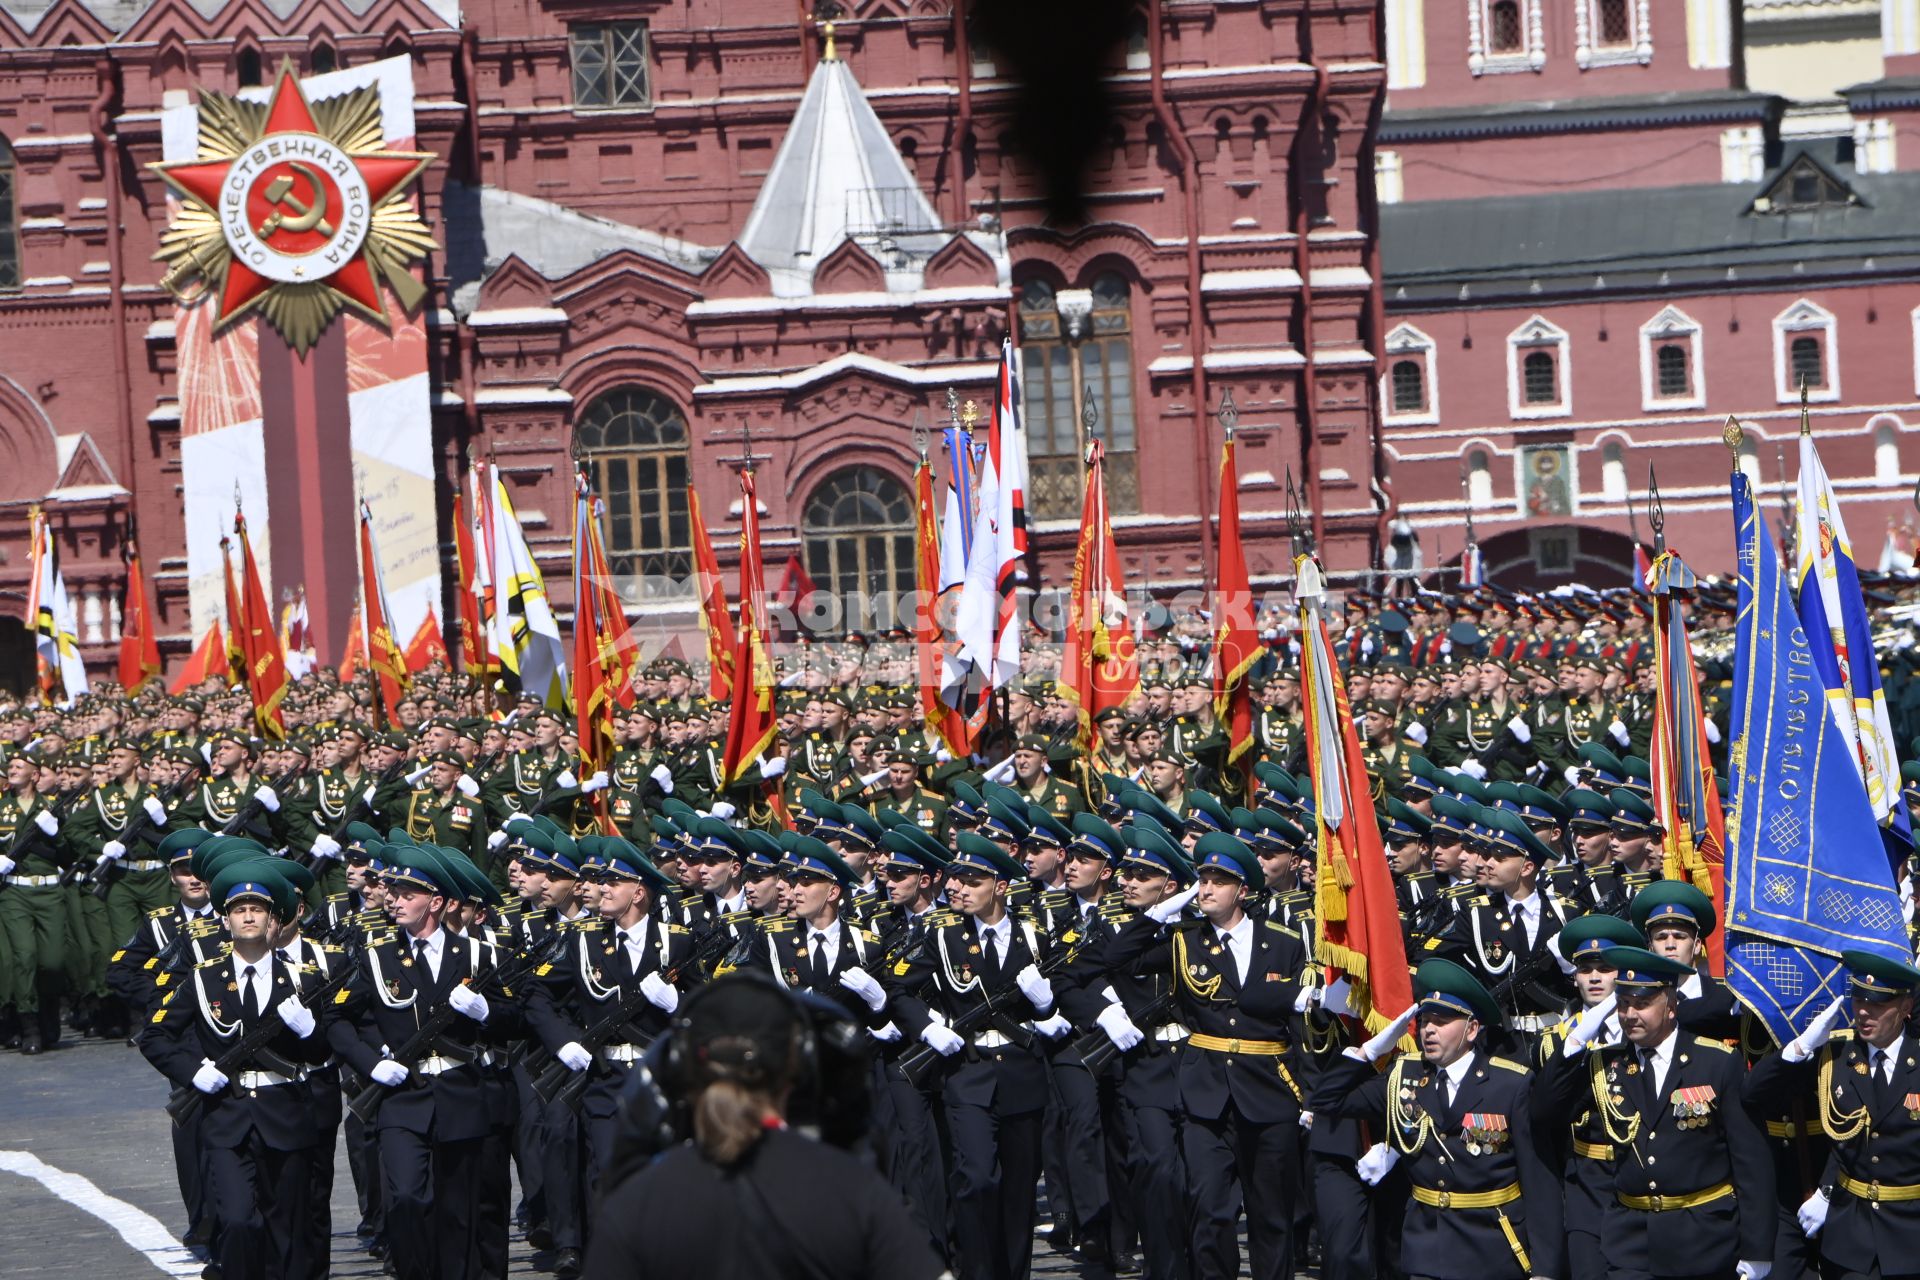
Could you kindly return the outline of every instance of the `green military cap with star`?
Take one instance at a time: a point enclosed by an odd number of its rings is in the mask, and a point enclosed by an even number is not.
[[[1693,884],[1678,880],[1660,880],[1646,885],[1634,898],[1629,911],[1633,924],[1649,937],[1660,926],[1677,924],[1691,927],[1701,939],[1711,935],[1717,926],[1717,913],[1710,898]]]
[[[1575,964],[1596,959],[1612,949],[1623,947],[1645,949],[1647,940],[1632,924],[1611,914],[1592,913],[1569,920],[1555,940],[1556,948],[1568,962]],[[1610,957],[1606,963],[1612,968]]]
[[[1500,1010],[1485,987],[1466,969],[1451,961],[1437,957],[1423,960],[1414,974],[1414,992],[1422,1016],[1472,1017],[1490,1028],[1501,1024]]]

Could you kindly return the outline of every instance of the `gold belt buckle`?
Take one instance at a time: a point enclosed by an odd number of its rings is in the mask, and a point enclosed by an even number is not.
[[[1438,1203],[1437,1207],[1444,1209],[1449,1209],[1451,1205],[1452,1192],[1443,1190],[1438,1192]]]
[[[1239,1053],[1241,1041],[1236,1038],[1227,1040],[1227,1052],[1230,1053]]]
[[[1881,1188],[1878,1179],[1871,1181],[1868,1185],[1868,1194],[1867,1199],[1872,1203],[1878,1203],[1880,1200],[1880,1194]]]
[[[1658,1194],[1654,1194],[1649,1197],[1651,1210],[1656,1213],[1664,1211],[1664,1206],[1665,1196]]]

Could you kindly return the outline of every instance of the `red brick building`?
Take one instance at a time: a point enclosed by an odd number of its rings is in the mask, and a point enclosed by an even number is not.
[[[1806,377],[1820,454],[1842,497],[1857,560],[1875,566],[1891,531],[1910,553],[1920,446],[1920,244],[1911,232],[1920,179],[1914,144],[1920,8],[1901,0],[1882,6],[1886,77],[1845,90],[1852,130],[1829,137],[1781,137],[1782,99],[1743,89],[1739,5],[1725,0],[1388,0],[1389,94],[1378,143],[1387,332],[1381,437],[1401,515],[1418,531],[1425,564],[1457,561],[1471,514],[1492,576],[1502,583],[1625,585],[1632,563],[1631,534],[1648,542],[1648,465],[1656,466],[1670,543],[1704,573],[1733,567],[1723,423],[1736,414],[1748,432],[1741,465],[1769,495],[1794,479],[1799,379]]]
[[[1375,561],[1388,503],[1376,433],[1380,303],[1372,138],[1386,77],[1372,2],[1147,0],[1111,54],[1111,137],[1092,159],[1088,224],[1064,231],[1044,224],[1035,176],[1007,139],[1013,88],[969,30],[967,5],[869,0],[840,15],[828,50],[818,24],[771,0],[661,0],[635,7],[415,0],[188,3],[0,0],[0,493],[0,590],[22,590],[28,504],[51,512],[91,660],[104,661],[116,631],[123,537],[131,521],[158,589],[165,655],[177,661],[193,640],[187,617],[171,301],[151,260],[167,209],[149,163],[160,158],[159,109],[198,90],[260,83],[283,58],[314,72],[396,55],[412,59],[420,147],[442,157],[425,178],[424,206],[441,239],[428,305],[443,531],[462,457],[489,454],[511,473],[514,499],[564,610],[570,455],[590,457],[607,500],[616,571],[672,576],[688,570],[687,487],[697,488],[723,557],[733,555],[734,466],[752,442],[771,565],[798,548],[817,582],[866,593],[909,580],[914,428],[945,425],[947,388],[987,404],[1000,339],[1011,327],[1025,354],[1038,566],[1043,584],[1064,579],[1076,514],[1085,403],[1111,458],[1110,493],[1130,581],[1170,591],[1203,579],[1221,434],[1212,416],[1229,389],[1238,408],[1244,510],[1256,576],[1286,570],[1280,487],[1289,471],[1304,482],[1335,568],[1361,570]],[[630,601],[646,626],[685,620],[691,596],[656,586]],[[321,659],[336,657],[343,636],[320,637]]]

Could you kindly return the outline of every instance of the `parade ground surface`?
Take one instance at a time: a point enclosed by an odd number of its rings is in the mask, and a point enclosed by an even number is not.
[[[177,1241],[184,1222],[169,1143],[165,1081],[125,1042],[65,1039],[60,1048],[35,1058],[0,1053],[0,1220],[8,1223],[8,1247],[0,1256],[0,1275],[63,1280],[136,1280],[153,1274],[198,1278],[203,1268]],[[332,1276],[345,1280],[383,1276],[382,1265],[357,1248],[353,1230],[358,1217],[343,1145],[337,1150],[333,1202],[334,1236]],[[1035,1242],[1034,1277],[1080,1277],[1079,1265]],[[550,1274],[516,1232],[512,1246],[513,1277]]]

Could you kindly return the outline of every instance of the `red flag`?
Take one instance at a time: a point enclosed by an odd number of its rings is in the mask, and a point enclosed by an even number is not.
[[[688,497],[697,583],[700,600],[700,625],[706,639],[709,665],[709,696],[718,701],[731,698],[736,640],[728,609],[720,569],[703,518],[697,491],[689,486]]]
[[[227,646],[220,623],[216,620],[211,624],[185,665],[170,685],[168,691],[175,695],[184,693],[210,678],[231,679],[231,673],[227,658]]]
[[[1213,656],[1213,703],[1216,717],[1229,739],[1229,761],[1237,761],[1253,744],[1253,716],[1251,694],[1246,675],[1261,654],[1248,571],[1242,548],[1234,444],[1230,435],[1224,446],[1220,476],[1219,529],[1216,574],[1212,600],[1214,632]]]
[[[478,512],[469,508],[478,506],[477,495],[470,501],[468,490],[474,479],[470,472],[453,499],[453,519],[458,587],[461,659],[462,668],[469,673],[484,674],[487,638],[482,614],[474,532]]]
[[[921,714],[927,726],[934,730],[955,757],[971,752],[971,735],[965,717],[942,701],[942,663],[947,643],[937,615],[941,576],[939,531],[934,506],[934,487],[931,467],[923,457],[916,471],[916,604],[913,619]],[[798,556],[789,561],[789,574],[798,566]],[[813,590],[810,579],[806,581],[807,592]]]
[[[243,616],[240,593],[234,576],[230,548],[230,539],[223,537],[220,543],[223,555],[223,568],[225,575],[225,639],[229,678],[236,683],[250,687],[248,665],[242,645]]]
[[[286,664],[273,614],[267,602],[265,586],[255,559],[242,515],[236,512],[235,528],[242,554],[241,613],[244,632],[241,640],[258,727],[268,738],[283,738],[287,735],[282,704],[288,683]]]
[[[621,599],[613,584],[597,516],[597,505],[584,470],[577,477],[576,515],[574,537],[574,655],[570,671],[580,753],[590,772],[610,768],[615,749],[614,708],[633,705],[632,675],[637,658]],[[594,796],[593,807],[605,826],[607,820],[603,792]]]
[[[1095,717],[1109,708],[1121,706],[1139,689],[1139,670],[1134,637],[1126,626],[1125,584],[1105,498],[1103,446],[1096,440],[1089,451],[1082,520],[1068,599],[1068,614],[1059,686],[1063,696],[1075,706],[1078,722],[1077,741],[1083,751],[1092,749]]]
[[[427,669],[430,664],[437,660],[444,665],[450,665],[450,658],[437,618],[430,609],[411,638],[405,650],[404,659],[407,671],[411,674],[416,674]]]
[[[160,673],[161,665],[157,643],[156,620],[152,612],[137,549],[130,541],[127,554],[128,570],[127,594],[123,605],[118,670],[119,681],[130,694]]]
[[[1379,1031],[1413,1004],[1413,995],[1391,870],[1378,828],[1356,726],[1320,608],[1325,589],[1322,571],[1311,555],[1296,558],[1296,578],[1301,617],[1303,729],[1314,792],[1319,874],[1315,878],[1319,931],[1315,959],[1345,974],[1351,987],[1348,1004],[1370,1031]]]
[[[798,552],[789,555],[784,567],[780,581],[772,597],[774,603],[782,605],[798,620],[809,599],[817,589],[806,569]]]
[[[351,681],[358,670],[366,664],[366,644],[362,624],[362,612],[357,603],[350,617],[347,640],[338,671],[339,678],[343,683]]]
[[[747,468],[740,474],[743,493],[739,595],[739,621],[733,666],[734,680],[729,727],[722,764],[723,783],[730,785],[756,763],[773,739],[777,723],[774,705],[774,679],[764,625],[765,593],[757,499],[752,468]]]
[[[410,686],[408,663],[392,632],[392,615],[386,599],[369,504],[362,500],[360,504],[361,604],[359,615],[363,658],[374,675],[374,721],[377,728],[391,723],[398,704]]]

